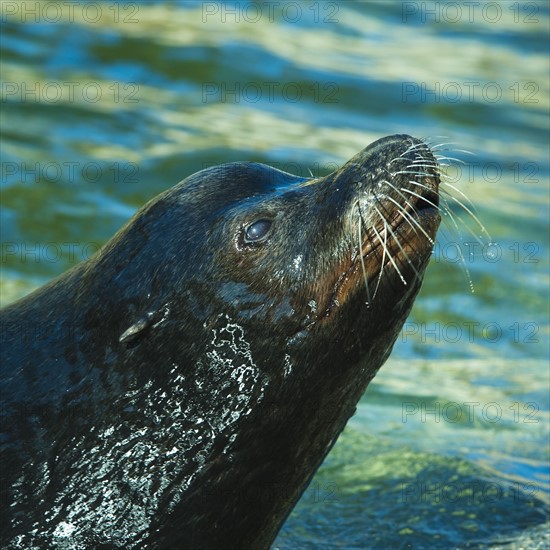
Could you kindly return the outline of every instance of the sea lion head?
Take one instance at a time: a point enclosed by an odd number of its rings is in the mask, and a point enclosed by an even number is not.
[[[344,352],[359,357],[379,339],[387,343],[386,329],[396,334],[409,311],[421,284],[424,271],[430,256],[440,219],[438,194],[439,174],[436,160],[424,142],[405,135],[385,137],[365,148],[338,170],[325,177],[303,179],[257,163],[232,163],[205,170],[188,178],[176,192],[185,197],[187,232],[200,237],[186,266],[194,275],[186,273],[184,284],[190,280],[201,289],[203,318],[207,324],[217,317],[217,312],[224,311],[237,323],[256,333],[264,332],[270,346],[276,337],[290,349],[304,338],[320,339],[314,346],[318,354],[323,347],[336,349],[341,359]]]

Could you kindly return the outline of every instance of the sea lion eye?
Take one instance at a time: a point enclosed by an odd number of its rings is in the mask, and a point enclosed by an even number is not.
[[[249,244],[252,243],[257,243],[263,241],[267,236],[271,227],[272,223],[270,220],[265,219],[261,219],[249,225],[245,228],[244,233],[244,242]]]

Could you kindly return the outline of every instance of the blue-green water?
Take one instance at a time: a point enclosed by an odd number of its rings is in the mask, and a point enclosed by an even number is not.
[[[466,225],[445,220],[421,294],[390,358],[364,396],[355,415],[274,544],[282,550],[316,548],[460,548],[469,547],[544,548],[548,541],[549,459],[549,79],[548,44],[550,15],[548,2],[282,2],[131,2],[67,3],[3,2],[2,7],[1,126],[1,301],[5,305],[92,254],[148,199],[206,165],[238,160],[258,160],[301,175],[328,173],[375,139],[393,133],[407,133],[450,145],[447,155],[465,162],[450,161],[449,180],[474,203],[490,238],[454,203],[453,210]]]

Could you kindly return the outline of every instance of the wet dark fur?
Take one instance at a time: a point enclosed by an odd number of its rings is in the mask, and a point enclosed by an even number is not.
[[[430,239],[405,217],[392,229],[403,250],[395,246],[390,232],[384,244],[370,231],[373,225],[381,232],[400,211],[387,197],[405,205],[402,188],[418,172],[416,192],[437,200],[438,173],[432,155],[422,143],[407,136],[391,136],[371,145],[330,176],[308,181],[257,163],[228,164],[198,172],[151,201],[95,256],[2,311],[1,390],[2,394],[1,541],[2,548],[267,548],[347,422],[366,387],[388,356],[419,289],[439,222],[438,209],[410,197],[411,211]],[[245,227],[259,219],[272,220],[269,237],[261,243],[246,243]],[[400,271],[387,261],[390,254]]]

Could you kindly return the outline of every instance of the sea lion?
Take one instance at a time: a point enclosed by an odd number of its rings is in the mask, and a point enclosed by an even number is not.
[[[424,142],[406,135],[395,135],[376,141],[327,177],[304,179],[258,163],[232,163],[201,170],[149,202],[97,254],[1,312],[2,339],[0,388],[2,401],[1,540],[3,548],[33,548],[266,549],[347,422],[366,387],[389,354],[419,290],[440,220],[438,204],[439,174],[437,160]]]

